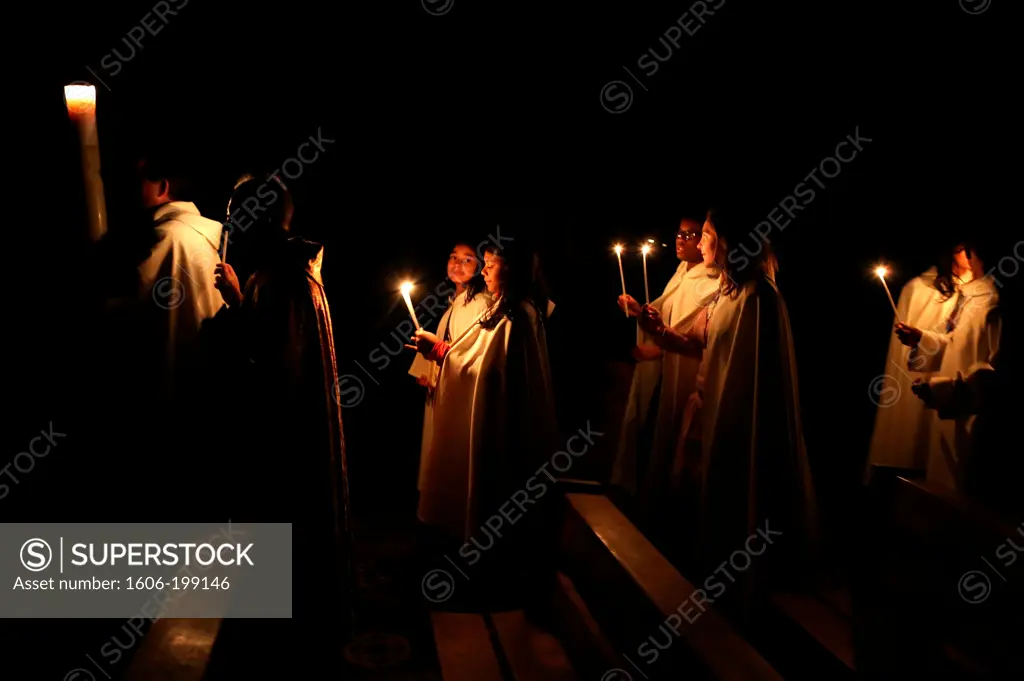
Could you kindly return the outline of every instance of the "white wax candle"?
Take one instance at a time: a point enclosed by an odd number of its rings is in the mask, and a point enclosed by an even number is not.
[[[96,241],[106,233],[107,225],[104,193],[101,173],[98,137],[96,122],[96,86],[84,84],[65,85],[65,99],[69,117],[78,129],[81,148],[83,178],[88,215],[90,237]]]

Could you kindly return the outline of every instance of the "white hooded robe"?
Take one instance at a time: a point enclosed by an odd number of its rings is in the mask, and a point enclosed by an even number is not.
[[[932,374],[928,367],[920,362],[907,366],[911,348],[905,346],[892,333],[886,362],[882,372],[870,386],[871,396],[878,406],[868,458],[866,475],[870,476],[873,465],[925,471],[931,435],[934,426],[934,416],[912,392],[911,387],[915,380],[927,380]],[[946,320],[953,310],[955,295],[945,299],[935,287],[936,269],[932,268],[906,284],[900,294],[897,310],[899,319],[906,324],[923,330],[941,333],[945,331]]]
[[[490,294],[483,290],[467,302],[465,294],[456,295],[438,323],[437,336],[448,342],[453,342],[469,331],[485,312],[490,301]],[[420,470],[418,489],[422,489],[424,473],[432,467],[429,459],[432,439],[435,397],[439,368],[436,363],[417,352],[408,373],[415,378],[423,377],[427,379],[427,395],[425,401],[421,447]]]
[[[492,328],[484,328],[478,322],[452,344],[440,368],[435,397],[431,443],[420,478],[419,519],[463,541],[480,532],[483,520],[492,515],[556,449],[557,427],[545,331],[533,306],[524,303],[513,311],[514,319],[505,316]],[[490,301],[491,310],[498,308],[500,297]]]
[[[796,360],[787,309],[773,281],[761,275],[729,294],[721,293],[711,312],[704,358],[704,383],[702,393],[702,471],[700,507],[699,556],[710,565],[718,565],[768,522],[772,532],[783,532],[767,556],[757,559],[759,571],[785,556],[806,556],[817,534],[814,494],[801,423]]]
[[[959,313],[955,315],[954,328],[946,334],[924,330],[921,342],[910,354],[908,365],[923,366],[935,372],[935,377],[929,381],[937,390],[940,404],[952,401],[943,394],[942,387],[952,387],[957,380],[997,365],[1002,326],[999,310],[999,296],[991,277],[984,277],[963,285],[958,294],[962,299]],[[926,476],[928,481],[962,493],[971,460],[974,436],[978,418],[977,414],[941,410],[931,412],[934,426],[930,432]]]
[[[700,360],[676,353],[663,353],[660,359],[636,363],[619,440],[611,481],[650,501],[655,491],[663,488],[667,481],[681,428],[687,398],[693,392]],[[703,262],[693,263],[682,261],[660,296],[650,304],[658,309],[666,325],[681,333],[686,332],[699,312],[717,290],[717,281],[709,281],[706,267]],[[638,451],[639,440],[645,432],[653,432],[644,481],[638,481],[638,457],[648,453]],[[637,346],[654,345],[648,334],[637,326]],[[658,399],[656,411],[649,414],[653,399],[657,393]]]

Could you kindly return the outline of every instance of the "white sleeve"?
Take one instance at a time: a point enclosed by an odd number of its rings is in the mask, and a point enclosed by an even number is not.
[[[907,365],[910,370],[922,373],[936,372],[940,369],[944,353],[946,348],[952,340],[950,334],[921,330],[922,338],[918,345],[912,348],[907,360]]]

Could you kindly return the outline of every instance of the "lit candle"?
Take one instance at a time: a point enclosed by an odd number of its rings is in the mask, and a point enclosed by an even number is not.
[[[96,123],[96,86],[85,84],[65,85],[64,94],[69,117],[78,129],[81,151],[83,178],[87,206],[90,238],[97,241],[107,230],[105,201],[102,179],[100,172],[100,159],[98,137]]]
[[[646,305],[650,304],[648,280],[647,267],[647,255],[651,248],[649,244],[644,244],[641,250],[643,259],[644,282],[645,288],[645,295]]]
[[[897,321],[902,323],[899,317],[896,305],[892,297],[886,282],[885,277],[888,272],[887,268],[881,264],[874,270],[876,275],[880,278],[897,320]]]
[[[623,296],[627,295],[622,264],[621,255],[623,248],[621,244],[615,244],[614,249],[617,256],[620,273],[620,277],[622,285]],[[628,310],[628,306],[624,304],[623,306],[626,317],[628,318],[629,314]]]
[[[411,317],[415,324],[417,329],[422,329],[422,328],[418,320],[411,302],[410,293],[413,287],[412,282],[406,281],[401,284],[400,290],[406,304]]]

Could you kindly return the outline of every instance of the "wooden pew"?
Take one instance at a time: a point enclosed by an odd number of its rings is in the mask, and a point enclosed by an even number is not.
[[[744,681],[777,680],[783,678],[710,605],[702,613],[689,600],[695,589],[604,495],[571,493],[566,495],[559,545],[559,567],[571,586],[563,584],[562,608],[557,614],[559,633],[569,654],[587,649],[603,651],[602,664],[617,664],[623,673],[610,679],[672,678],[677,677]],[[580,632],[597,627],[603,641],[579,642]],[[565,609],[565,604],[575,592],[587,610],[582,613]],[[577,666],[587,666],[586,661],[572,659]],[[662,643],[657,648],[651,640],[652,635]]]
[[[966,676],[1000,675],[1024,665],[1018,641],[1024,640],[1019,614],[1024,603],[1024,556],[1015,555],[1006,540],[1016,538],[1016,545],[1024,548],[1024,527],[1018,519],[993,512],[978,501],[956,495],[921,479],[876,473],[872,478],[864,535],[858,540],[864,559],[858,570],[862,578],[855,593],[855,622],[858,632],[858,668],[870,673],[881,672],[954,673]]]

